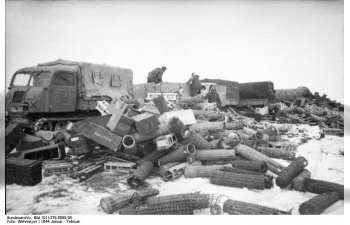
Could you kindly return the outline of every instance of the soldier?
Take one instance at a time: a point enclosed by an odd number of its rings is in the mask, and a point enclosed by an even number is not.
[[[147,79],[147,83],[151,83],[153,82],[157,84],[161,82],[162,82],[162,76],[166,69],[167,68],[163,66],[162,68],[157,68],[153,70],[150,72],[149,73]]]
[[[216,88],[214,86],[209,93],[205,95],[204,99],[208,99],[208,101],[209,103],[216,102],[218,107],[220,107],[222,105],[219,94],[216,92]]]
[[[190,79],[185,83],[187,84],[191,84],[191,97],[195,96],[201,93],[201,86],[202,86],[200,81],[199,80],[199,75],[195,73],[190,74],[192,75]]]

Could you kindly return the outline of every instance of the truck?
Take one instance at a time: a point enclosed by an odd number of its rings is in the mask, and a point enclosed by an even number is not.
[[[36,66],[23,68],[16,71],[12,78],[6,95],[5,104],[6,110],[10,118],[10,123],[19,123],[24,129],[29,129],[36,120],[46,118],[43,130],[56,130],[65,126],[68,120],[72,122],[91,117],[100,116],[100,112],[96,110],[97,101],[110,101],[114,98],[125,97],[132,98],[133,94],[133,74],[132,69],[96,64],[58,59],[55,61],[45,63],[41,63]]]
[[[201,91],[201,95],[204,96],[211,91],[211,89],[215,87],[217,92],[219,95],[223,106],[244,107],[248,105],[255,106],[267,106],[269,102],[275,98],[274,92],[275,92],[273,83],[269,81],[262,82],[248,83],[240,83],[233,81],[224,80],[216,79],[202,79],[201,82],[202,86]],[[164,93],[171,92],[176,90],[180,95],[180,100],[190,97],[191,91],[190,84],[182,83],[175,83],[163,82],[158,84],[152,83],[148,83],[136,84],[133,86],[134,98],[146,98],[148,93],[158,93],[162,92]]]

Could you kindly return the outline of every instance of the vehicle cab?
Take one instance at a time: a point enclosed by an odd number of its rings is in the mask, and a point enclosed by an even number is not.
[[[76,85],[77,81],[76,77],[77,71],[74,70],[74,67],[68,66],[61,66],[49,67],[42,66],[38,67],[30,67],[21,69],[15,72],[11,80],[5,100],[6,110],[12,119],[18,122],[26,122],[25,117],[32,113],[64,112],[75,111],[76,107]]]

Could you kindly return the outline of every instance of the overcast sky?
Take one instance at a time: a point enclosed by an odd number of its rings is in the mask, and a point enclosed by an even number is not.
[[[144,83],[149,71],[157,67],[165,66],[168,68],[163,77],[163,81],[174,82],[186,82],[192,72],[198,73],[201,78],[217,78],[242,82],[273,81],[276,89],[294,88],[305,85],[313,92],[318,91],[321,95],[326,94],[333,100],[344,102],[344,52],[344,1],[214,1],[193,2],[184,1],[176,2],[170,1],[134,2],[103,2],[99,1],[79,2],[66,1],[54,2],[6,2],[6,85],[15,71],[23,67],[34,66],[38,63],[62,59],[106,64],[133,69],[134,75],[134,83]]]

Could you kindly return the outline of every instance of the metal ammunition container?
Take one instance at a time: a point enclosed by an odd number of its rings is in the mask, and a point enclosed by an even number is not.
[[[143,113],[133,117],[132,118],[135,122],[135,126],[137,131],[141,134],[148,134],[158,130],[159,128],[159,123],[157,118],[155,115],[148,113]]]
[[[70,140],[69,144],[72,149],[74,155],[81,155],[86,154],[92,152],[92,146],[89,139],[84,136],[84,134],[79,134],[71,137]]]
[[[24,159],[11,157],[7,159],[6,160],[6,183],[9,184],[15,183],[16,184],[24,186],[33,186],[41,182],[42,180],[42,164],[40,161],[34,160]]]
[[[123,136],[128,134],[134,122],[132,119],[118,112],[114,112],[110,118],[107,124],[107,127],[114,133],[118,135]]]
[[[101,126],[97,125],[93,123],[90,123],[90,127],[88,135],[88,139],[89,138],[98,143],[102,145],[111,149],[112,150],[117,151],[122,141],[122,137],[119,136],[106,129]]]

